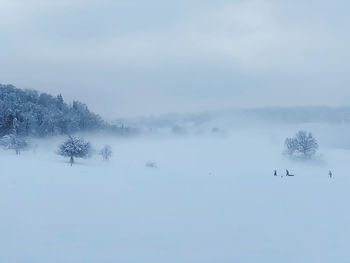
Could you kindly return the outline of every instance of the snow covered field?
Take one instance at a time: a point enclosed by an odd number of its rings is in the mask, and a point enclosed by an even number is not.
[[[28,151],[19,156],[10,151],[0,151],[1,160],[0,173],[0,262],[13,263],[31,262],[35,263],[62,262],[102,263],[127,262],[137,263],[224,262],[254,263],[259,262],[285,262],[296,263],[349,262],[350,228],[349,200],[350,196],[350,151],[330,146],[339,138],[330,143],[327,139],[328,130],[315,135],[320,139],[320,159],[307,163],[288,160],[281,155],[284,137],[293,135],[299,127],[282,129],[261,129],[237,130],[222,138],[213,136],[134,139],[88,138],[97,149],[107,142],[112,146],[114,153],[111,162],[103,162],[99,155],[87,160],[78,160],[74,167],[69,166],[68,160],[54,154],[59,141],[45,140],[40,142],[36,153]],[[283,176],[288,168],[296,177],[273,177],[274,168]],[[147,161],[156,161],[158,168],[144,167]],[[334,178],[330,179],[327,174],[329,169],[333,170]]]

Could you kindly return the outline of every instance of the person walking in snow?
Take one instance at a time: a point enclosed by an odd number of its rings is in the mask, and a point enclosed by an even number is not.
[[[329,174],[328,172],[330,178],[332,178],[332,174],[331,170],[329,170]]]
[[[289,172],[286,168],[286,176],[289,176]]]
[[[277,172],[278,171],[274,170],[274,176],[277,176]]]

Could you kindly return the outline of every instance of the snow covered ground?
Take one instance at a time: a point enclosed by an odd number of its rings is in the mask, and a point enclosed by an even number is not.
[[[106,142],[112,146],[114,153],[111,162],[103,162],[99,155],[87,160],[78,160],[72,168],[67,160],[54,154],[58,141],[49,139],[40,141],[36,153],[28,151],[17,157],[13,152],[0,151],[1,164],[0,169],[0,262],[13,263],[33,262],[38,263],[56,262],[61,263],[101,263],[128,262],[132,263],[227,262],[252,263],[259,262],[298,263],[349,262],[350,254],[350,173],[350,151],[333,147],[326,141],[327,133],[319,134],[321,146],[318,159],[309,163],[287,160],[281,155],[284,138],[295,133],[299,127],[276,129],[261,129],[237,130],[224,137],[205,136],[191,137],[114,139],[110,138],[89,138],[98,149]],[[273,177],[274,168],[283,176],[287,168],[295,177]],[[145,167],[145,162],[156,161],[158,168]],[[334,179],[328,177],[328,169],[333,171]]]

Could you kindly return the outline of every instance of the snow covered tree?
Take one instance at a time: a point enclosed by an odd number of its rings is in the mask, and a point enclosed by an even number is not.
[[[102,157],[104,161],[108,161],[110,158],[112,154],[112,150],[110,146],[109,145],[105,145],[100,151],[99,153]]]
[[[19,134],[18,133],[19,127],[19,122],[17,118],[15,117],[13,120],[12,129],[11,133],[15,135]]]
[[[300,131],[292,138],[287,138],[285,141],[285,149],[286,147],[285,153],[290,156],[296,156],[301,157],[305,159],[308,159],[315,155],[318,149],[318,144],[316,140],[311,133],[307,133],[306,131]]]
[[[16,135],[17,134],[10,134],[2,137],[0,141],[0,145],[4,147],[3,148],[7,149],[11,149],[15,150],[16,154],[16,155],[20,155],[20,151],[28,146],[28,145],[25,139]]]
[[[56,105],[59,110],[62,110],[64,106],[64,102],[63,98],[61,94],[58,94],[56,98]]]
[[[90,143],[83,140],[83,139],[72,136],[70,136],[68,140],[63,143],[59,146],[58,154],[62,156],[69,157],[71,166],[72,166],[74,162],[74,158],[86,158],[90,156],[91,148],[91,147]]]

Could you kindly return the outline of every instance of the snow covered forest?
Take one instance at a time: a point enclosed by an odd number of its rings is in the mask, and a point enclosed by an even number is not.
[[[25,90],[19,89],[11,85],[0,85],[0,135],[3,136],[14,132],[19,135],[26,136],[48,136],[65,134],[69,134],[82,131],[93,131],[107,127],[100,116],[91,112],[86,105],[78,101],[74,101],[68,105],[60,94],[55,97],[46,93],[40,93],[35,90]]]

